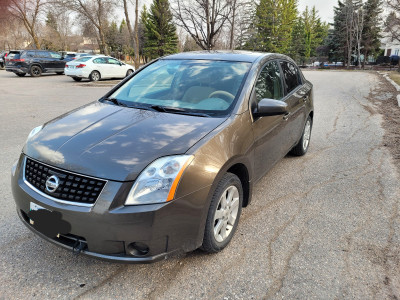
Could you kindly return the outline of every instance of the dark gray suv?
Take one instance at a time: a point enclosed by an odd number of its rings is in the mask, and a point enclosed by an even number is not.
[[[289,152],[297,156],[303,155],[308,151],[314,114],[312,84],[306,80],[294,62],[285,55],[247,52],[194,52],[173,55],[155,60],[124,80],[98,101],[74,110],[32,130],[18,160],[12,168],[12,188],[18,214],[25,225],[35,233],[53,243],[71,250],[99,258],[133,262],[150,262],[164,258],[177,251],[191,251],[200,247],[207,252],[220,252],[232,238],[238,225],[242,207],[249,205],[254,184],[276,163]]]
[[[61,54],[57,52],[52,51],[40,50],[12,50],[8,55],[6,59],[6,70],[10,72],[14,72],[17,76],[24,77],[28,72],[31,76],[36,77],[40,76],[43,73],[55,73],[60,75],[64,73],[65,62]]]

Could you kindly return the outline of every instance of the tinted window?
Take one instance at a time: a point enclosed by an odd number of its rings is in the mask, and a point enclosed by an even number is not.
[[[31,57],[35,57],[35,53],[36,55],[35,51],[28,51],[26,55],[26,56]]]
[[[37,53],[37,57],[45,58],[49,58],[51,57],[49,53],[50,52],[44,51],[38,51]]]
[[[93,63],[100,64],[107,64],[107,59],[105,58],[97,58],[93,60]]]
[[[77,62],[85,62],[91,59],[93,57],[83,57],[78,59],[74,60]]]
[[[301,85],[300,74],[298,69],[294,64],[287,62],[281,62],[281,65],[285,82],[286,89],[287,93],[289,93],[294,90],[297,86]]]
[[[76,56],[76,54],[68,54],[64,57],[68,58],[72,58]]]
[[[114,64],[119,65],[120,63],[118,60],[110,58],[108,58],[108,63],[110,64]]]
[[[54,52],[49,52],[50,56],[53,58],[57,59],[61,59],[61,57],[62,57],[60,53]]]
[[[16,52],[16,51],[14,52],[12,51],[8,54],[7,59],[19,59],[20,57],[20,52]]]
[[[259,76],[255,87],[257,103],[262,99],[272,99],[279,100],[283,98],[283,94],[281,76],[279,67],[277,62],[270,62],[264,67]]]

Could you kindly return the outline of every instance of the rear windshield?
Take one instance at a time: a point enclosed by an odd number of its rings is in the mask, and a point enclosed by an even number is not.
[[[20,58],[20,54],[22,53],[18,52],[15,52],[11,51],[8,55],[7,58],[10,59],[18,59]]]
[[[65,57],[71,58],[76,56],[76,54],[67,54]]]
[[[81,62],[85,62],[91,59],[92,57],[85,56],[85,57],[80,58],[74,61]]]
[[[174,108],[182,111],[204,113],[214,116],[219,116],[226,115],[232,108],[239,93],[242,84],[250,68],[251,64],[246,62],[226,61],[188,60],[159,60],[144,69],[113,93],[111,97],[115,98],[120,101],[129,106],[161,106],[167,108]]]

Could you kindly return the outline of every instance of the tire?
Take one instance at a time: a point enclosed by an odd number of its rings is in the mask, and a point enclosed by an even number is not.
[[[302,134],[302,136],[299,142],[294,146],[290,152],[290,154],[294,155],[295,156],[302,156],[306,154],[308,150],[311,137],[312,125],[313,124],[312,120],[310,116],[308,116]]]
[[[83,79],[79,77],[72,77],[73,80],[79,82]]]
[[[101,76],[99,72],[97,71],[92,71],[92,72],[89,77],[90,81],[97,81],[101,79]]]
[[[26,74],[27,73],[14,73],[19,77],[24,77]]]
[[[57,75],[63,75],[65,73],[63,72],[56,72]]]
[[[126,74],[126,78],[127,77],[133,73],[133,70],[131,69],[129,69]]]
[[[234,174],[230,173],[226,173],[219,182],[212,197],[207,217],[202,247],[200,248],[204,251],[210,253],[217,253],[227,246],[231,240],[237,228],[241,212],[243,201],[243,189],[240,179]]]
[[[35,66],[31,66],[30,71],[30,75],[33,77],[37,77],[41,76],[42,72],[42,70],[40,66],[34,65]]]

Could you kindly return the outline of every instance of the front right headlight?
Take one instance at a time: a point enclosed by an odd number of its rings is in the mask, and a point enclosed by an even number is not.
[[[126,200],[125,205],[136,205],[147,204],[164,203],[173,199],[175,195],[175,191],[184,171],[194,158],[192,155],[179,155],[177,156],[171,156],[160,158],[155,161],[145,168],[140,175],[139,175],[130,191]]]

